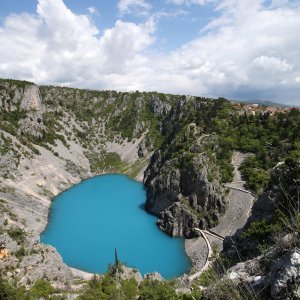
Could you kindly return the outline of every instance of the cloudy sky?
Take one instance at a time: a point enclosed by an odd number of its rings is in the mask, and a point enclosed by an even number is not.
[[[222,96],[232,99],[266,99],[293,105],[300,105],[300,0],[129,0],[10,0],[0,2],[0,77],[29,80],[41,84],[51,84],[98,89],[157,91],[178,94],[185,94],[218,97]]]

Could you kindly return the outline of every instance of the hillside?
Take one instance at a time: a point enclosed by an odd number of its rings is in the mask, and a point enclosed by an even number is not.
[[[5,292],[10,289],[8,282],[22,285],[32,292],[33,299],[38,299],[34,291],[40,284],[46,286],[54,297],[73,299],[85,293],[80,299],[108,299],[110,292],[97,295],[96,290],[114,286],[114,278],[109,272],[104,278],[88,282],[78,280],[78,276],[86,280],[92,276],[68,268],[54,248],[39,243],[39,235],[46,226],[51,199],[56,195],[85,178],[104,173],[122,173],[144,182],[147,192],[146,210],[157,215],[159,228],[170,235],[200,241],[200,232],[194,229],[213,229],[226,220],[226,213],[231,210],[231,194],[227,185],[237,177],[232,163],[233,153],[248,153],[239,164],[245,186],[240,187],[252,193],[256,200],[252,214],[257,215],[257,203],[270,191],[275,202],[283,203],[281,186],[288,192],[293,206],[299,199],[295,187],[299,182],[300,134],[300,111],[280,109],[272,115],[266,107],[256,108],[254,113],[245,110],[243,104],[233,103],[223,98],[216,99],[140,92],[128,93],[87,90],[48,86],[38,86],[30,82],[0,79],[0,266],[3,277],[2,288]],[[276,232],[295,235],[295,228],[286,233],[277,216],[279,212],[272,208],[267,216],[252,217],[246,222],[247,215],[243,216],[244,223],[230,229],[236,230],[245,225],[244,235],[233,235],[245,262],[248,258],[256,259],[274,246],[274,240],[265,238],[267,234]],[[122,288],[126,299],[134,299],[137,293],[141,299],[154,299],[146,295],[155,283],[158,299],[194,299],[189,297],[207,297],[213,299],[213,285],[200,295],[204,274],[199,282],[186,282],[184,276],[175,283],[161,282],[146,279],[137,285],[140,279],[133,276],[123,277]],[[232,246],[225,237],[223,255],[231,258],[230,268],[237,262]],[[280,210],[284,217],[294,221],[295,213]],[[265,271],[263,284],[269,286],[273,284]],[[299,245],[296,241],[288,250],[292,256]],[[198,261],[191,257],[194,264],[193,272],[199,271]],[[256,221],[263,222],[264,228],[261,233],[257,228]],[[241,275],[233,285],[245,284]],[[277,252],[275,261],[289,252]],[[276,299],[287,296],[281,291]],[[289,179],[283,185],[279,178]],[[247,279],[246,285],[252,286],[252,282]],[[128,293],[132,288],[136,294]],[[175,289],[182,291],[176,294]],[[248,247],[249,239],[252,244]]]

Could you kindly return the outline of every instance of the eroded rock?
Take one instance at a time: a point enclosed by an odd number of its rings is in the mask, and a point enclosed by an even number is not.
[[[274,265],[271,272],[268,276],[268,282],[271,287],[271,296],[275,299],[300,299],[300,250],[289,252],[280,257],[280,258]]]

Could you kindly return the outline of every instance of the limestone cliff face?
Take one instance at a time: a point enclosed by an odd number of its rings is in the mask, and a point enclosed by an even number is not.
[[[224,191],[220,182],[220,176],[216,162],[212,157],[208,157],[207,152],[215,149],[218,145],[218,141],[214,135],[202,134],[202,129],[194,123],[183,125],[186,121],[186,116],[199,107],[199,103],[191,97],[182,97],[176,101],[172,107],[165,115],[160,128],[165,137],[165,143],[153,155],[149,165],[144,175],[144,181],[147,191],[146,210],[159,216],[158,225],[160,229],[172,236],[192,237],[196,234],[192,229],[196,227],[205,228],[213,227],[217,222],[221,214],[225,212],[226,204],[225,202]],[[153,107],[164,116],[164,108],[158,100]]]
[[[11,114],[17,123],[14,125],[18,131],[18,135],[28,135],[32,137],[42,137],[43,132],[45,129],[43,122],[43,114],[44,110],[42,104],[40,96],[39,87],[34,84],[28,83],[23,86],[11,85],[7,82],[2,82],[2,89],[0,95],[0,103],[2,107],[1,111],[5,113]],[[10,120],[13,118],[11,116]]]
[[[38,137],[42,137],[43,133],[46,129],[43,123],[43,109],[40,97],[39,87],[35,85],[28,85],[25,89],[22,97],[20,103],[20,108],[26,112],[26,117],[19,121],[19,129],[21,133],[29,134],[31,136]]]
[[[199,221],[195,215],[191,212],[189,206],[178,201],[174,203],[160,213],[160,218],[157,223],[158,227],[163,231],[167,233],[172,236],[191,237],[194,235],[192,228],[199,227]]]
[[[149,102],[150,106],[150,109],[154,115],[154,116],[158,117],[167,116],[171,109],[171,105],[167,103],[162,101],[158,96],[155,96],[153,95],[150,100]]]
[[[38,86],[34,85],[30,85],[25,88],[24,92],[20,105],[21,109],[23,109],[27,111],[37,111],[41,110],[42,104],[41,106],[41,102],[39,90]]]
[[[185,162],[183,157],[168,160],[165,160],[160,149],[153,156],[149,166],[145,173],[145,183],[147,190],[146,210],[159,216],[158,225],[160,229],[172,236],[190,237],[194,235],[193,227],[208,228],[213,227],[217,222],[220,215],[225,212],[225,199],[223,189],[219,183],[217,178],[211,182],[208,180],[209,172],[208,166],[209,162],[208,158],[203,155],[196,155],[190,162]]]
[[[162,152],[163,151],[159,150],[154,153],[149,166],[145,173],[145,177],[144,181],[147,189],[147,196],[146,209],[154,214],[158,214],[178,200],[176,197],[180,195],[180,172],[176,165],[178,161],[174,160],[167,161],[163,164],[162,157]]]

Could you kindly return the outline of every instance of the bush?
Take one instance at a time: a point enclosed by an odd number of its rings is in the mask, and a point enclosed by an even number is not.
[[[34,298],[32,299],[41,299],[39,298],[49,299],[50,295],[54,293],[55,291],[55,290],[48,281],[40,279],[36,281],[30,290],[30,296]]]
[[[25,289],[22,287],[17,288],[15,282],[13,285],[5,280],[0,273],[0,299],[3,300],[23,300],[28,299]]]
[[[241,234],[242,239],[243,238],[247,238],[256,239],[259,241],[261,241],[267,238],[271,238],[272,235],[279,232],[284,228],[285,228],[285,218],[283,213],[279,210],[277,210],[273,217],[272,221],[260,220],[255,221],[251,223],[248,229]]]
[[[255,192],[259,192],[266,188],[268,186],[270,178],[269,171],[268,171],[264,169],[262,164],[257,157],[255,157],[251,156],[244,160],[239,169],[247,183],[248,187]]]
[[[140,293],[139,300],[174,300],[179,299],[177,295],[174,287],[170,284],[166,282],[154,280],[145,280],[141,283],[140,288]]]
[[[14,227],[16,228],[10,228],[7,232],[9,236],[19,244],[22,244],[24,241],[26,234],[24,230],[18,227]]]
[[[21,258],[25,256],[26,255],[26,251],[24,247],[21,247],[20,249],[16,251],[15,255],[17,256],[15,257]]]

